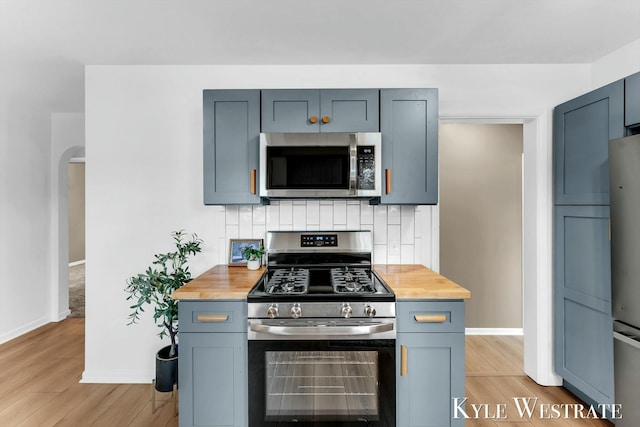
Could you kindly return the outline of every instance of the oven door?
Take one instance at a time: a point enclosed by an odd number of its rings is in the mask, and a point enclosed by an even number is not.
[[[366,426],[371,427],[395,427],[395,339],[361,339],[347,340],[249,340],[249,427],[299,427],[303,426],[326,427]]]

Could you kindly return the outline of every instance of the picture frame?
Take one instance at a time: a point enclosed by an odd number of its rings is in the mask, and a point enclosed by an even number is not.
[[[263,239],[229,239],[229,256],[228,265],[233,266],[247,266],[247,260],[244,258],[243,249],[248,246],[253,247],[257,249],[263,246]]]

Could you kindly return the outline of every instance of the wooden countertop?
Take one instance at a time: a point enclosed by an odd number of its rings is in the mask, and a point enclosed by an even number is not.
[[[374,269],[383,280],[389,285],[396,295],[396,300],[448,299],[467,299],[471,298],[471,292],[443,276],[421,265],[407,264],[401,265],[374,265]]]
[[[248,293],[260,278],[264,272],[264,267],[257,270],[249,270],[244,266],[239,266],[217,265],[194,279],[176,291],[172,295],[173,299],[180,300],[205,300],[209,299],[214,300],[223,300],[227,299],[236,300],[245,300]]]
[[[383,280],[389,285],[396,295],[396,300],[449,299],[467,299],[471,297],[471,293],[466,289],[422,265],[374,265],[374,269]],[[177,300],[245,300],[247,294],[264,273],[264,267],[258,270],[252,271],[243,266],[237,266],[217,265],[204,273],[174,292],[172,296]]]

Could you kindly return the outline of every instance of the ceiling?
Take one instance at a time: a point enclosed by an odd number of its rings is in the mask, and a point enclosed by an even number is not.
[[[0,58],[12,61],[68,61],[78,64],[415,64],[590,63],[640,37],[640,0],[325,0],[321,1],[295,0],[0,0]]]

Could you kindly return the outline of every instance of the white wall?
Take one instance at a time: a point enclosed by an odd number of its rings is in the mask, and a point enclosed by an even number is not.
[[[592,80],[591,82],[592,90],[640,71],[640,38],[603,57],[591,65]]]
[[[192,271],[197,275],[224,258],[221,224],[226,224],[226,211],[218,207],[204,207],[202,201],[202,89],[215,88],[377,87],[435,87],[440,89],[440,116],[444,119],[464,118],[525,120],[525,142],[534,156],[524,170],[533,176],[534,220],[538,226],[534,238],[542,237],[543,246],[532,245],[535,251],[533,262],[544,269],[535,275],[533,295],[543,301],[551,301],[550,260],[550,218],[551,136],[550,117],[552,106],[590,88],[590,68],[586,65],[496,65],[372,66],[87,66],[86,71],[86,155],[87,221],[86,360],[83,382],[149,382],[153,375],[153,355],[160,346],[150,318],[135,326],[125,326],[129,308],[123,290],[126,278],[146,267],[151,261],[152,254],[170,248],[170,230],[183,228],[197,232],[205,241],[204,250],[192,263]],[[550,367],[551,306],[542,304],[530,325],[541,336],[539,354],[544,360],[529,367],[531,376],[542,381],[553,377]],[[438,235],[434,233],[431,244],[437,244]],[[538,318],[542,319],[542,330],[538,330]],[[436,218],[438,208],[431,208]]]
[[[3,320],[0,324],[0,343],[58,318],[51,315],[52,284],[50,257],[50,223],[51,133],[52,121],[51,112],[59,108],[73,108],[76,92],[61,84],[51,84],[59,75],[54,68],[47,68],[45,64],[25,63],[7,59],[3,56],[0,60],[2,75],[0,79],[0,237],[0,269],[2,276],[0,283],[3,294],[0,303]],[[55,101],[56,95],[61,92],[66,94],[65,101]]]

